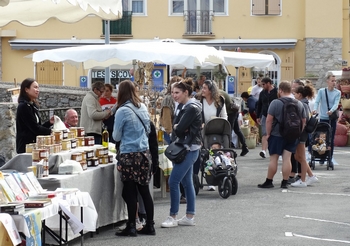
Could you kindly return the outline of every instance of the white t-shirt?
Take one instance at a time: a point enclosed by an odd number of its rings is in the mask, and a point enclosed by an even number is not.
[[[257,85],[255,85],[252,87],[251,94],[251,95],[257,99],[258,100],[259,98],[259,96],[260,92],[264,89],[263,88]]]
[[[217,109],[214,102],[210,103],[212,104],[210,106],[204,97],[203,99],[203,103],[202,107],[204,115],[205,123],[206,123],[211,119],[216,117]],[[225,104],[224,104],[221,110],[219,117],[223,118],[227,120],[227,113],[226,109]]]

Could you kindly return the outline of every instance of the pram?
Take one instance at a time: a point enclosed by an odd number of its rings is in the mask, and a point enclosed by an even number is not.
[[[207,122],[204,129],[203,140],[203,147],[201,151],[201,166],[200,168],[201,172],[200,187],[208,186],[210,185],[214,186],[218,186],[218,190],[221,197],[227,199],[231,194],[236,195],[238,188],[238,183],[236,178],[237,170],[237,166],[236,159],[237,155],[235,151],[230,148],[231,138],[231,127],[230,123],[226,120],[221,118],[214,118]],[[210,155],[215,155],[219,151],[228,154],[231,158],[231,167],[229,168],[218,169],[211,165],[211,162],[208,166],[208,160],[210,159]],[[213,143],[218,143],[225,148],[208,151]],[[204,177],[207,184],[203,184]]]
[[[317,125],[316,130],[311,135],[310,143],[311,147],[311,159],[309,163],[310,168],[315,169],[315,163],[316,161],[320,161],[327,162],[327,170],[331,169],[334,170],[334,166],[331,159],[331,141],[332,129],[330,125],[330,124],[323,122],[319,122]]]

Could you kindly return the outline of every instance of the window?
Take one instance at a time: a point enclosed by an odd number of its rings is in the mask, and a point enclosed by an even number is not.
[[[146,8],[147,0],[122,0],[122,3],[123,11],[132,11],[132,14],[135,15],[146,15]]]
[[[210,11],[214,13],[214,15],[227,15],[228,13],[227,8],[228,10],[228,0],[169,0],[170,11],[170,15],[181,15],[185,13],[186,15],[186,11],[201,11],[205,10]]]
[[[281,15],[281,0],[252,0],[252,15]]]

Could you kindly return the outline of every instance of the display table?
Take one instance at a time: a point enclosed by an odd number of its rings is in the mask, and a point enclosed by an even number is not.
[[[94,204],[97,212],[98,213],[97,228],[127,219],[127,211],[125,203],[121,195],[123,185],[120,178],[120,174],[117,170],[114,164],[101,164],[96,167],[90,167],[80,174],[66,175],[48,175],[50,177],[38,179],[43,188],[50,190],[55,190],[58,188],[77,188],[81,191],[89,193]]]
[[[165,198],[166,196],[166,184],[167,180],[166,177],[169,176],[170,176],[173,166],[171,161],[165,156],[164,152],[167,146],[160,146],[159,149],[158,153],[159,155],[159,168],[162,170],[160,179],[161,185],[161,197]]]
[[[94,145],[96,146],[91,146],[81,147],[69,150],[64,151],[64,150],[58,153],[51,154],[49,157],[49,173],[52,174],[57,174],[58,172],[58,168],[60,164],[67,160],[70,160],[71,158],[72,153],[75,153],[82,152],[86,150],[97,150],[95,149],[103,146],[101,145]],[[19,172],[27,172],[28,170],[27,168],[32,165],[32,154],[30,153],[23,153],[15,156],[1,167],[0,170],[16,170]]]

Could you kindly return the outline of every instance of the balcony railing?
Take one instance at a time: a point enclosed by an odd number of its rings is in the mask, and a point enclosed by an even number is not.
[[[123,11],[123,15],[122,19],[116,20],[114,21],[110,21],[110,34],[113,35],[131,35],[132,33],[132,11]],[[104,21],[102,21],[103,25],[103,34],[105,34],[105,26]]]
[[[188,11],[184,11],[185,29],[185,34],[188,35],[211,35],[212,33],[212,24],[214,13],[213,11],[209,10],[186,10]]]

